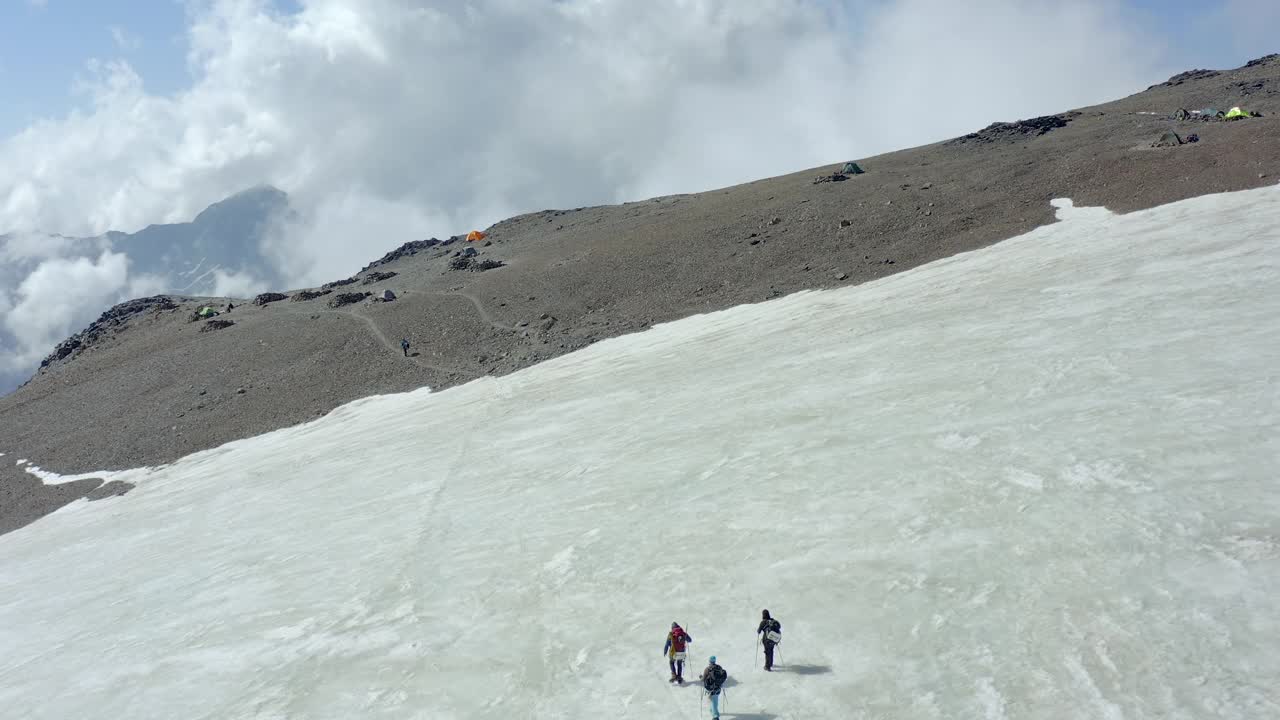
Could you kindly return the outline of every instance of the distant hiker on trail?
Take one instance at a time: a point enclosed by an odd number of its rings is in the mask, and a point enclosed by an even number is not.
[[[687,644],[693,641],[690,635],[683,630],[677,623],[673,622],[664,647],[663,654],[668,656],[671,675],[669,682],[684,683],[683,672],[686,655]]]
[[[765,661],[764,670],[772,671],[774,650],[775,646],[781,642],[781,623],[772,617],[766,608],[762,613],[762,619],[758,627],[757,634],[762,636],[761,639],[764,647]]]
[[[410,344],[407,339],[402,339],[400,343],[403,352],[405,357],[408,357],[408,351]]]
[[[700,677],[705,691],[710,696],[711,714],[712,720],[720,720],[719,702],[721,693],[724,684],[727,679],[727,673],[722,667],[718,665],[716,656],[710,656],[709,664]]]
[[[226,309],[226,312],[229,313],[233,310],[234,306],[233,304],[229,302]]]

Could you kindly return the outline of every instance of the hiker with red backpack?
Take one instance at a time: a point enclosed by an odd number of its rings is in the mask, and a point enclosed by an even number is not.
[[[668,656],[671,675],[669,682],[676,682],[683,684],[683,672],[686,656],[687,644],[693,641],[690,635],[681,628],[678,623],[673,622],[664,647],[664,655]]]

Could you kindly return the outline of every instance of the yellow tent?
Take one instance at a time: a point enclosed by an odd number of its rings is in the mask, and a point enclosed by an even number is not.
[[[467,242],[472,242],[479,241],[485,239],[486,234],[478,230],[474,230],[469,232],[466,238]]]
[[[1233,107],[1225,114],[1224,119],[1246,118],[1251,117],[1251,114],[1245,111],[1242,111],[1240,107]]]

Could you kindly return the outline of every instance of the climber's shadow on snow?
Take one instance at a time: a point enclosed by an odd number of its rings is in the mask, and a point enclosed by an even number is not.
[[[800,675],[814,675],[829,674],[833,672],[832,666],[824,665],[798,664],[793,664],[781,665],[774,666],[774,672],[790,673]]]

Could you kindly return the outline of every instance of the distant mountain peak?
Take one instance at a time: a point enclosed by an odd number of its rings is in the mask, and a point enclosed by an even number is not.
[[[262,217],[288,209],[288,194],[270,185],[262,184],[243,190],[210,205],[202,211],[193,219],[192,224],[201,225],[219,221],[231,217],[242,217],[246,214]]]

